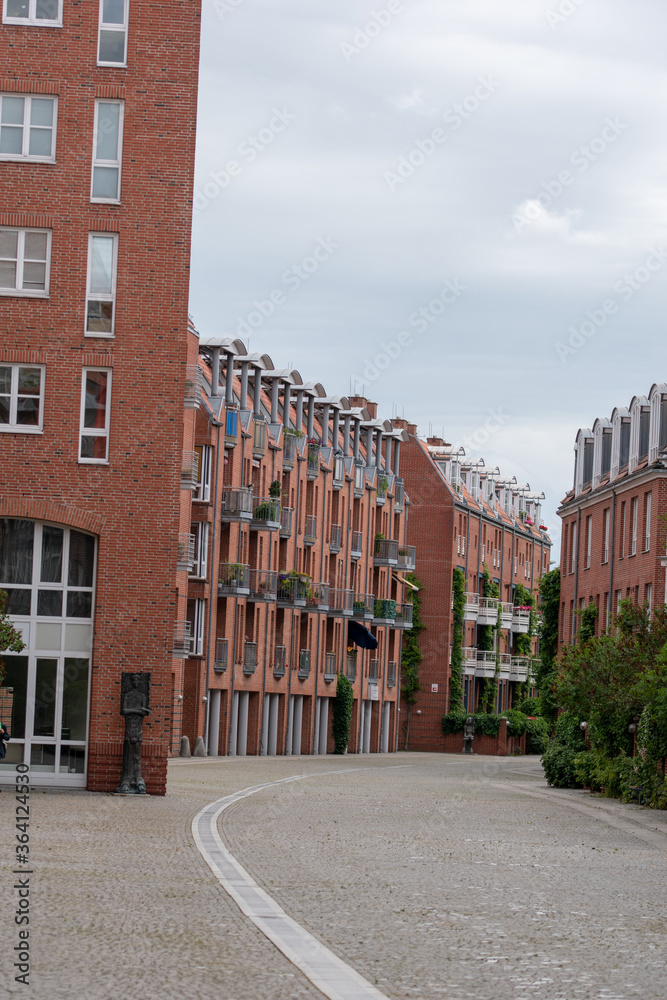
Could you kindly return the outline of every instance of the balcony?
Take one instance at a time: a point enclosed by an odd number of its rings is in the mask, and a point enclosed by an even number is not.
[[[374,613],[373,620],[375,624],[381,624],[394,625],[395,623],[397,604],[394,600],[386,599],[376,599],[374,603]]]
[[[266,448],[267,424],[263,419],[259,420],[255,417],[253,429],[253,457],[261,458],[265,454]]]
[[[358,594],[354,596],[352,613],[355,618],[363,618],[367,620],[372,620],[374,614],[375,598],[373,594]]]
[[[254,674],[257,664],[257,642],[246,641],[244,644],[243,659],[243,673],[246,675],[250,675]]]
[[[248,596],[250,589],[250,566],[237,563],[221,563],[219,571],[218,596],[225,596],[231,595],[235,596]]]
[[[525,634],[528,633],[530,625],[530,607],[514,607],[513,611],[512,626],[512,632]]]
[[[293,575],[290,573],[283,572],[278,574],[277,591],[277,598],[278,606],[287,607],[305,607],[308,592],[311,586],[309,578],[305,574],[299,575]]]
[[[225,638],[216,638],[215,645],[214,671],[217,673],[222,673],[227,670],[228,662],[228,640]]]
[[[321,444],[309,442],[308,444],[306,472],[309,479],[315,479],[319,475],[320,467],[320,458]]]
[[[200,386],[197,365],[193,366],[188,366],[186,370],[186,374],[184,400],[184,409],[197,409],[201,404],[201,390]]]
[[[376,494],[376,502],[377,506],[384,506],[386,500],[389,484],[388,478],[381,473],[377,483]]]
[[[192,645],[191,624],[189,621],[176,621],[174,628],[173,640],[171,653],[174,658],[187,658],[190,654]]]
[[[235,447],[238,439],[239,419],[239,411],[234,408],[227,408],[225,419],[225,447]]]
[[[404,481],[400,478],[396,478],[394,488],[395,497],[394,508],[395,512],[402,512],[404,505]]]
[[[329,593],[329,599],[328,612],[330,616],[338,617],[343,616],[347,617],[352,615],[354,595],[352,590],[334,588],[330,588]]]
[[[306,515],[304,529],[304,545],[313,545],[317,538],[317,517],[314,515]]]
[[[328,652],[325,654],[324,677],[325,682],[329,683],[335,680],[337,676],[336,657],[336,652]]]
[[[364,465],[355,465],[354,470],[354,483],[353,492],[355,497],[363,497],[365,489],[366,480],[365,469]]]
[[[389,539],[382,539],[378,538],[375,540],[374,557],[374,566],[389,566],[396,567],[398,560],[398,541]]]
[[[399,546],[398,551],[398,556],[397,569],[398,569],[404,572],[411,572],[415,570],[416,560],[416,546]]]
[[[253,502],[252,518],[250,524],[250,530],[260,530],[277,531],[281,526],[281,503],[279,499],[273,498],[268,498]]]
[[[341,546],[342,526],[337,524],[332,524],[330,531],[330,539],[329,548],[331,553],[336,553],[340,552]]]
[[[351,534],[351,545],[350,558],[354,560],[361,558],[362,552],[362,532],[358,531],[353,531]]]
[[[469,647],[464,647],[462,650],[463,665],[465,674],[474,676],[477,664],[477,649]]]
[[[492,651],[483,651],[477,650],[477,661],[475,671],[475,676],[482,678],[492,678],[495,676],[496,664],[496,654]]]
[[[531,658],[526,656],[520,656],[518,657],[511,657],[511,661],[509,675],[510,680],[523,683],[527,680],[529,670],[531,661]]]
[[[194,568],[195,554],[195,535],[187,533],[179,533],[177,547],[177,570],[190,572]]]
[[[310,670],[310,649],[302,649],[299,653],[298,675],[299,679],[305,679],[309,676]]]
[[[477,622],[478,625],[485,625],[494,626],[497,624],[499,603],[498,599],[492,598],[480,598],[478,611]]]
[[[500,625],[501,629],[511,629],[512,627],[514,609],[512,603],[501,603]]]
[[[345,672],[346,676],[350,682],[355,683],[357,672],[357,658],[356,653],[348,653],[346,656],[346,667]]]
[[[396,686],[397,678],[397,661],[389,661],[387,668],[387,687],[391,688]]]
[[[370,659],[369,663],[368,678],[369,683],[377,684],[379,679],[379,659]]]
[[[412,629],[413,613],[413,605],[409,603],[396,604],[396,613],[394,623],[396,627],[400,627],[406,629]]]
[[[221,518],[223,522],[246,522],[251,520],[253,512],[253,504],[254,500],[252,488],[243,488],[241,489],[223,489],[221,500]]]
[[[330,589],[328,584],[324,583],[318,584],[311,584],[308,589],[306,595],[306,610],[311,611],[327,611],[329,606],[329,593]]]
[[[258,602],[264,601],[269,602],[275,601],[277,596],[277,572],[264,570],[251,569],[249,573],[249,591],[248,600]]]
[[[343,456],[335,456],[334,461],[334,467],[332,484],[333,490],[339,490],[343,487],[345,478],[345,465]]]
[[[197,488],[199,475],[199,457],[197,451],[185,451],[182,453],[181,466],[181,489],[189,490],[193,491]]]
[[[283,455],[282,462],[283,468],[292,469],[296,459],[297,445],[297,436],[285,429],[283,435]]]
[[[273,674],[276,679],[283,677],[286,671],[286,647],[282,645],[277,645],[275,648],[273,670]]]
[[[479,595],[475,593],[465,593],[464,620],[467,621],[477,622],[479,607]]]
[[[280,533],[280,538],[289,538],[292,533],[293,512],[294,513],[293,508],[283,507],[281,510]]]
[[[501,679],[508,679],[510,671],[511,663],[511,658],[510,654],[499,654],[500,675]]]

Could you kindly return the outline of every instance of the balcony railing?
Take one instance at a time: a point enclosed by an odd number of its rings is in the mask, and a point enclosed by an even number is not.
[[[303,679],[308,678],[310,671],[310,649],[302,649],[299,653],[298,678]]]
[[[251,569],[249,573],[249,593],[248,600],[253,601],[264,601],[271,602],[276,600],[277,594],[277,572],[265,570]]]
[[[197,451],[185,451],[182,453],[181,466],[181,489],[194,490],[197,488],[199,475],[199,457]]]
[[[332,524],[330,532],[330,542],[329,544],[330,552],[337,553],[341,550],[341,542],[342,530],[341,525],[336,524]]]
[[[477,662],[477,649],[469,647],[464,647],[462,650],[463,664],[465,673],[469,675],[474,675]]]
[[[516,607],[513,609],[512,628],[513,633],[526,633],[529,631],[530,623],[530,609],[525,607]]]
[[[478,625],[489,625],[493,626],[497,624],[499,603],[498,599],[481,597],[479,601],[479,607],[477,619]]]
[[[185,390],[184,399],[184,406],[186,409],[197,408],[201,405],[201,391],[197,366],[188,366],[186,370]]]
[[[477,621],[479,609],[479,603],[480,599],[478,594],[474,593],[465,593],[464,620],[467,621]]]
[[[336,679],[337,674],[336,661],[336,652],[328,652],[325,654],[324,677],[325,682],[331,682]]]
[[[172,656],[176,658],[187,658],[190,654],[192,645],[191,622],[187,621],[176,621],[174,628],[174,632],[172,648]]]
[[[214,672],[221,673],[227,670],[228,663],[228,640],[225,638],[221,638],[217,637],[215,647]]]
[[[396,626],[408,629],[412,629],[413,617],[413,605],[409,603],[397,604],[396,607],[395,624]]]
[[[365,467],[362,465],[355,465],[354,470],[354,489],[353,487],[354,496],[358,497],[362,497],[364,494],[366,482]]]
[[[502,653],[498,655],[500,670],[500,677],[503,679],[508,679],[511,665],[511,658],[510,654],[502,654]]]
[[[398,557],[397,568],[402,571],[407,572],[414,571],[416,562],[416,546],[399,546],[398,551]]]
[[[389,539],[378,539],[375,540],[374,557],[374,564],[377,566],[396,566],[398,561],[398,541]]]
[[[315,478],[319,475],[320,465],[320,454],[321,448],[320,444],[309,442],[308,446],[307,461],[307,478]]]
[[[257,642],[246,641],[244,644],[243,661],[243,674],[250,675],[254,673],[257,665]]]
[[[351,534],[351,548],[350,557],[355,560],[361,558],[362,552],[362,531],[353,531]]]
[[[351,616],[352,614],[354,596],[352,590],[334,588],[330,588],[329,593],[329,604],[328,609],[329,615],[336,616]]]
[[[221,596],[230,595],[245,596],[249,595],[250,579],[250,566],[237,563],[221,563],[219,570],[218,594]]]
[[[336,456],[334,459],[334,466],[332,486],[336,490],[341,489],[344,484],[345,476],[345,465],[343,456]]]
[[[281,525],[281,503],[279,499],[273,498],[267,498],[253,501],[252,519],[250,525],[251,530],[265,530],[274,531],[279,529]]]
[[[179,533],[177,548],[177,570],[190,572],[194,568],[195,554],[195,535],[187,533]]]
[[[397,680],[397,661],[389,661],[387,667],[387,687],[395,687]]]
[[[275,648],[273,670],[274,677],[279,678],[285,676],[286,666],[286,647],[282,645],[277,645]]]
[[[329,596],[330,588],[327,583],[316,584],[312,583],[308,588],[306,594],[306,606],[307,610],[327,611],[329,606]]]
[[[511,657],[509,677],[511,680],[523,683],[527,680],[531,662],[531,658],[526,656]]]
[[[297,438],[296,436],[285,431],[283,434],[283,455],[282,464],[284,468],[293,468],[296,459],[297,443]]]
[[[315,543],[317,536],[317,517],[314,515],[306,515],[304,529],[304,544],[311,545]]]
[[[368,679],[370,683],[377,683],[379,679],[379,659],[370,659],[369,664],[368,675]]]
[[[307,594],[310,587],[310,581],[306,578],[296,577],[286,573],[279,573],[277,587],[277,601],[279,605],[290,607],[305,607],[306,603]]]
[[[280,537],[287,538],[291,536],[292,532],[293,513],[294,513],[293,508],[283,507],[281,511]]]
[[[259,457],[264,456],[266,449],[266,445],[267,425],[265,421],[256,419],[255,417],[253,431],[253,455]]]
[[[494,677],[496,668],[496,657],[494,651],[483,651],[477,650],[477,663],[475,671],[475,676],[485,678],[490,678]]]
[[[226,489],[222,490],[221,505],[221,518],[223,522],[249,521],[252,517],[254,500],[252,488],[234,489]]]
[[[404,481],[400,478],[396,478],[394,489],[395,497],[394,508],[395,512],[400,512],[403,510],[404,502]]]
[[[235,446],[238,438],[239,418],[239,411],[235,408],[227,408],[225,419],[225,444]]]
[[[374,621],[377,623],[394,624],[396,616],[397,602],[390,599],[376,599],[374,603]]]
[[[389,486],[389,479],[381,472],[379,476],[376,489],[376,502],[378,506],[384,506]]]
[[[347,677],[353,684],[356,679],[357,671],[357,657],[348,653],[346,657],[346,668],[345,672]]]
[[[373,594],[358,594],[354,596],[353,605],[353,616],[356,618],[372,619],[374,615],[375,598]]]
[[[512,603],[501,603],[500,625],[502,629],[511,629],[513,620],[513,613],[514,609]]]

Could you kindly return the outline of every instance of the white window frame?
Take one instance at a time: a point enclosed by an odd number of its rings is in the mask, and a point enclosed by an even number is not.
[[[36,11],[37,0],[29,0],[29,13],[27,17],[12,17],[7,14],[7,0],[3,0],[3,23],[21,25],[33,25],[43,27],[62,27],[63,4],[63,0],[53,0],[57,5],[58,14],[55,19],[36,18]]]
[[[85,464],[104,465],[109,464],[109,448],[112,376],[112,368],[87,367],[82,369],[80,416],[78,454],[78,464]],[[86,385],[87,374],[95,372],[103,372],[107,374],[107,384],[105,418],[104,428],[92,428],[84,426],[85,415]],[[81,457],[82,437],[104,437],[106,442],[105,458],[98,458]]]
[[[608,563],[609,559],[610,528],[611,508],[606,508],[604,511],[604,528],[603,557],[602,564]]]
[[[103,0],[99,0],[99,15],[97,49],[97,65],[119,68],[127,68],[127,62],[128,32],[129,12],[129,0],[124,0],[124,15],[122,27],[114,23],[105,23],[103,20]],[[124,32],[124,57],[122,62],[113,62],[105,61],[100,59],[100,50],[101,34],[103,30],[107,31]]]
[[[645,526],[644,551],[647,552],[650,550],[651,542],[651,522],[652,500],[652,492],[647,492],[645,499]]]
[[[0,366],[11,368],[10,405],[9,424],[0,424],[0,432],[39,434],[43,433],[45,386],[45,375],[46,369],[45,365],[16,363],[4,363],[0,362]],[[39,416],[38,425],[33,426],[16,423],[18,401],[19,395],[18,390],[19,370],[23,368],[32,369],[38,369],[40,373]]]
[[[637,549],[637,537],[638,515],[638,496],[632,499],[632,511],[631,534],[631,550],[630,555],[636,555]]]
[[[191,656],[202,656],[204,639],[205,624],[206,604],[205,600],[198,598],[194,600],[194,617],[191,638]]]
[[[0,295],[14,297],[19,296],[24,297],[49,298],[51,250],[52,231],[47,229],[40,229],[31,227],[23,228],[12,226],[0,226],[0,231],[14,231],[18,232],[17,255],[16,288],[0,288]],[[25,260],[25,235],[30,232],[45,233],[47,238],[45,269],[45,289],[24,289],[19,285],[22,285]]]
[[[205,579],[207,575],[209,531],[209,524],[206,522],[197,522],[192,524],[195,536],[195,558],[192,571],[190,572],[190,576],[196,579]]]
[[[587,518],[586,530],[587,534],[586,541],[586,562],[584,568],[588,569],[591,565],[592,534],[592,515],[588,515]]]
[[[114,204],[120,204],[121,191],[122,155],[124,118],[124,101],[109,99],[96,99],[95,103],[94,120],[90,199],[91,203]],[[99,128],[99,115],[100,107],[106,104],[117,105],[119,109],[118,120],[118,134],[117,157],[113,160],[108,160],[97,158],[97,144]],[[115,198],[105,198],[93,195],[95,171],[97,167],[104,168],[114,168],[118,170],[117,193]]]
[[[57,123],[58,111],[58,99],[55,95],[47,94],[26,94],[11,92],[1,92],[0,97],[0,118],[1,116],[1,105],[5,98],[20,98],[25,101],[22,146],[22,153],[0,153],[0,161],[22,161],[49,163],[55,161]],[[50,100],[53,105],[51,132],[51,153],[47,156],[28,153],[31,124],[31,115],[32,103],[34,99],[41,100]]]
[[[105,338],[111,338],[115,336],[116,303],[116,295],[118,260],[118,233],[95,232],[89,232],[88,245],[86,291],[84,322],[84,335],[88,337]],[[112,290],[110,295],[102,295],[91,292],[92,258],[93,241],[100,238],[113,240],[112,269],[112,281],[111,286]],[[112,302],[111,331],[88,331],[88,301]]]
[[[201,448],[197,485],[192,498],[194,502],[210,502],[211,473],[212,455],[213,448],[207,444],[196,448],[197,454]]]

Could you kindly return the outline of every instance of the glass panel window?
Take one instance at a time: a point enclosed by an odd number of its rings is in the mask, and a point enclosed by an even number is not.
[[[98,48],[98,65],[125,66],[127,59],[127,37],[129,0],[100,0]]]
[[[42,296],[48,295],[49,283],[51,232],[46,230],[0,228],[0,294],[30,294]]]
[[[0,159],[32,159],[53,161],[55,157],[55,143],[56,99],[52,97],[19,96],[11,94],[2,94],[0,98]]]
[[[1,682],[0,691],[0,721],[4,721],[9,730],[11,739],[23,739],[25,735],[25,722],[27,691],[28,657],[9,655],[3,652],[3,660],[5,675]]]
[[[62,0],[3,0],[3,21],[7,23],[32,24],[44,26],[62,26]]]
[[[95,107],[95,120],[91,200],[119,202],[120,198],[120,184],[123,114],[123,103],[118,101],[106,101],[98,100]]]
[[[58,590],[40,590],[38,592],[37,615],[41,616],[62,617],[62,591]]]
[[[108,446],[110,411],[111,370],[84,369],[82,376],[82,389],[79,462],[99,463],[108,461]]]
[[[78,587],[93,587],[94,560],[95,542],[93,537],[71,529],[70,536],[68,579],[68,585]]]
[[[54,726],[56,700],[56,683],[58,660],[49,658],[38,658],[36,662],[36,673],[34,707],[33,735],[40,737],[55,737]]]
[[[85,770],[85,748],[66,745],[63,745],[60,752],[60,773],[79,774],[84,774]]]
[[[62,727],[61,739],[66,740],[85,740],[86,736],[88,693],[89,663],[88,659],[67,657],[65,660],[63,686]]]
[[[40,773],[49,772],[55,772],[56,747],[55,744],[38,744],[32,743],[31,748],[30,759],[31,771]]]
[[[10,518],[0,519],[0,587],[5,590],[7,584],[30,584],[32,580],[34,525],[32,521]]]
[[[43,425],[44,383],[44,367],[16,365],[0,365],[0,431],[41,432]]]
[[[64,531],[60,528],[48,525],[44,525],[42,532],[41,570],[40,577],[41,582],[57,583],[62,581],[62,564]]]
[[[114,335],[114,310],[116,287],[117,253],[117,237],[112,235],[89,234],[86,317],[85,332],[91,335]]]

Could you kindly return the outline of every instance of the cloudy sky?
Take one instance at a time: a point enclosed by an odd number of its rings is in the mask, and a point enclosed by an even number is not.
[[[379,403],[381,416],[398,414],[454,443],[546,493],[546,520],[557,539],[556,507],[572,481],[572,449],[576,431],[666,379],[664,306],[667,277],[667,174],[665,33],[667,12],[658,0],[405,0],[204,0],[190,309],[201,334],[238,334],[281,367],[291,365],[335,394],[357,387]]]

